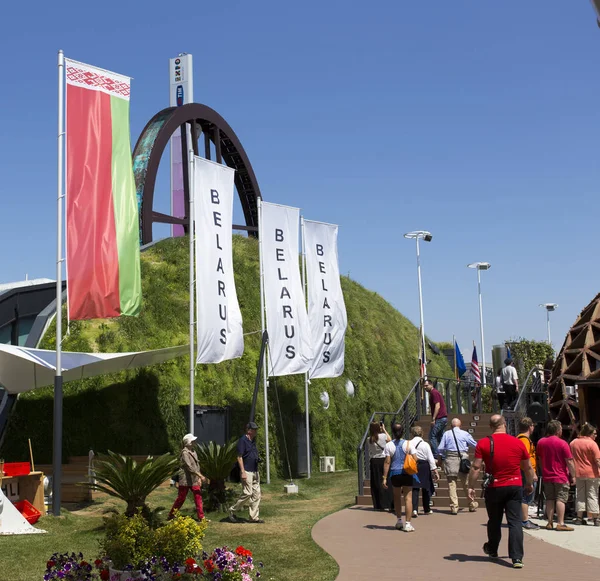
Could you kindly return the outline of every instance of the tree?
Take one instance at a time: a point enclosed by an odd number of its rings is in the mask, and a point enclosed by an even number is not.
[[[525,381],[527,375],[531,369],[537,365],[543,366],[548,358],[554,358],[554,352],[552,346],[544,341],[527,340],[521,337],[517,339],[511,339],[505,342],[509,348],[520,378]]]

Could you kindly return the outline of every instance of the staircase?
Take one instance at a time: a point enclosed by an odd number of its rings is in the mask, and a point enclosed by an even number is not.
[[[473,413],[471,414],[459,414],[449,415],[448,430],[450,427],[450,423],[453,418],[459,418],[462,423],[462,429],[470,432],[474,439],[478,441],[490,434],[489,422],[492,414],[488,413]],[[439,481],[435,483],[436,489],[436,494],[432,499],[432,504],[435,509],[445,509],[449,508],[449,495],[448,484],[443,469],[439,470],[440,477]],[[372,500],[370,494],[370,482],[366,480],[363,487],[363,494],[356,495],[356,504],[360,506],[372,506]],[[413,425],[417,425],[421,426],[426,440],[430,429],[430,420],[429,416],[422,416],[422,419],[415,421]],[[458,490],[459,504],[460,508],[468,508],[468,504],[462,486],[459,481]],[[470,455],[472,461],[473,459],[473,450],[470,450]],[[420,510],[422,510],[421,498],[420,500]],[[481,486],[479,481],[478,490]]]

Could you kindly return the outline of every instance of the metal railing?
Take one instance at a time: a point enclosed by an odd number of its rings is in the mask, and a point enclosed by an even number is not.
[[[544,370],[539,367],[534,367],[529,372],[523,385],[519,391],[518,397],[512,410],[503,409],[501,413],[505,418],[507,426],[507,432],[515,437],[518,433],[518,428],[520,420],[527,415],[527,395],[530,393],[543,392],[545,387],[544,378]]]
[[[367,444],[370,424],[375,421],[385,421],[387,425],[397,422],[403,424],[406,436],[415,422],[428,413],[428,399],[425,395],[422,386],[422,381],[418,379],[396,412],[374,412],[370,417],[369,422],[357,449],[358,485],[359,496],[364,494],[364,482],[370,480],[370,471],[369,452]],[[428,377],[444,398],[448,414],[459,414],[482,413],[483,407],[482,386],[471,381],[462,381],[454,379]],[[391,420],[388,424],[387,419]]]

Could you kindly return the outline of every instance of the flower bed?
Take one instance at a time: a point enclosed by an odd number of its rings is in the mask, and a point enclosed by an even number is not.
[[[155,556],[143,563],[138,564],[140,570],[135,570],[133,565],[129,565],[122,571],[112,569],[110,560],[104,558],[95,560],[92,564],[84,559],[81,553],[53,554],[48,561],[44,581],[58,580],[67,581],[133,581],[142,579],[146,581],[250,581],[261,576],[260,570],[264,563],[258,563],[258,570],[253,561],[252,552],[242,546],[232,550],[225,546],[216,549],[211,553],[204,552],[196,558],[189,557],[182,563],[170,562],[163,556]]]

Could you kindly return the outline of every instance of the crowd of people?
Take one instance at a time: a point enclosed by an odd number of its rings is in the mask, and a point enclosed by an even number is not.
[[[536,425],[529,417],[520,418],[518,436],[508,435],[504,416],[495,413],[490,419],[490,435],[476,442],[470,433],[462,429],[460,418],[451,419],[451,429],[445,431],[449,416],[443,398],[430,381],[424,381],[424,388],[428,394],[431,413],[431,428],[428,442],[424,440],[422,428],[415,425],[406,438],[402,423],[391,424],[391,437],[383,424],[372,423],[369,444],[371,455],[371,490],[374,508],[396,512],[396,529],[414,533],[413,519],[418,516],[418,499],[422,494],[423,515],[432,515],[431,498],[435,493],[434,482],[439,479],[440,467],[444,471],[448,483],[451,515],[459,514],[458,483],[464,489],[470,511],[475,512],[479,506],[478,499],[482,488],[488,518],[487,539],[482,550],[492,559],[497,559],[502,534],[501,527],[504,516],[508,524],[508,553],[514,568],[523,568],[523,530],[540,529],[529,517],[529,509],[534,500],[536,486],[545,501],[547,523],[544,529],[570,533],[574,528],[565,523],[566,506],[574,486],[577,517],[574,524],[600,526],[600,516],[598,500],[600,483],[600,449],[596,443],[597,429],[586,422],[581,428],[579,436],[569,444],[562,438],[562,424],[554,419],[546,424],[546,435],[535,444],[532,438]],[[506,378],[514,388],[503,391],[512,404],[518,389],[518,379],[508,370]],[[469,449],[474,449],[474,460],[470,461]]]

